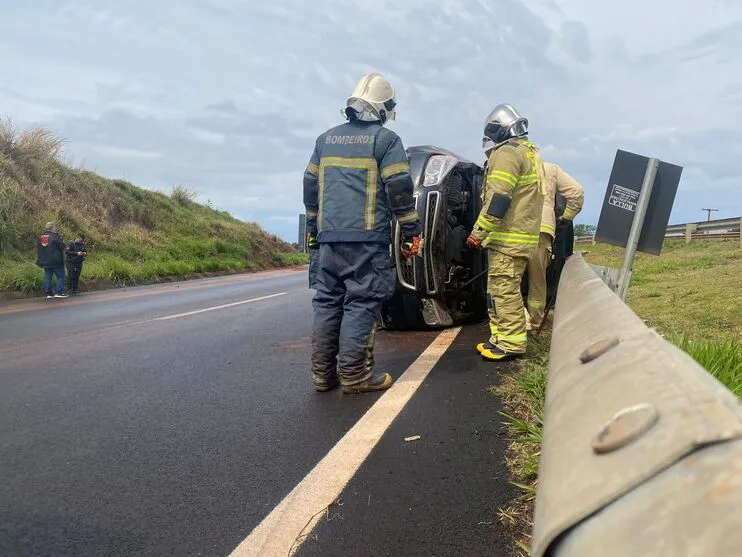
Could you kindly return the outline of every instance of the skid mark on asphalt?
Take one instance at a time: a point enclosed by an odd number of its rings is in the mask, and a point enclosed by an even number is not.
[[[385,392],[363,416],[310,472],[273,510],[232,553],[230,557],[285,557],[298,549],[304,537],[311,532],[323,514],[323,510],[335,502],[345,487],[361,466],[393,421],[401,412],[431,371],[453,342],[462,328],[458,327],[441,332],[436,338],[395,383],[389,390]]]

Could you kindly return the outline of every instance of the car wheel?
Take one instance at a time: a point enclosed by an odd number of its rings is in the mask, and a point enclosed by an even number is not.
[[[384,303],[377,321],[380,328],[388,330],[421,330],[426,328],[422,317],[422,313],[420,301],[416,296],[404,294],[398,290],[391,299]]]

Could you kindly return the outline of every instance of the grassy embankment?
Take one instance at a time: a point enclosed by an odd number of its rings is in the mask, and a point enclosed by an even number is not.
[[[275,236],[268,234],[256,224],[239,221],[228,213],[194,202],[195,192],[188,187],[176,186],[170,195],[139,188],[125,181],[108,179],[92,172],[65,164],[60,157],[63,141],[44,129],[17,131],[9,121],[0,121],[0,295],[32,295],[40,291],[43,278],[41,270],[35,266],[35,241],[47,221],[54,220],[66,242],[81,232],[87,236],[89,254],[83,270],[81,289],[140,284],[230,272],[251,271],[306,263],[306,257]]]
[[[648,324],[688,353],[738,396],[742,396],[742,300],[739,278],[742,274],[742,250],[738,241],[685,243],[681,241],[666,242],[661,257],[639,254],[636,261],[627,303]],[[492,388],[492,392],[502,398],[505,411],[505,420],[512,441],[507,457],[512,480],[522,488],[522,497],[500,513],[501,522],[513,528],[520,555],[527,555],[539,462],[549,344],[548,330],[528,348],[532,357],[521,362],[518,372],[504,378],[501,384]],[[619,268],[623,259],[623,249],[602,245],[577,247],[591,252],[585,257],[588,262]]]

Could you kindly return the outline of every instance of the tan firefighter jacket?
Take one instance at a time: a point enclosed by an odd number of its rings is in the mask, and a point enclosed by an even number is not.
[[[483,189],[483,206],[472,233],[475,238],[481,240],[484,247],[515,257],[529,257],[538,244],[540,223],[544,199],[543,185],[545,180],[543,166],[537,147],[526,138],[522,137],[508,141],[490,152],[486,166],[486,174]]]
[[[584,198],[584,191],[581,185],[558,165],[550,162],[544,162],[545,181],[544,186],[544,200],[541,221],[540,231],[549,234],[553,239],[555,235],[556,224],[555,209],[555,198],[557,192],[566,198],[566,207],[562,216],[566,220],[572,220],[582,209]]]

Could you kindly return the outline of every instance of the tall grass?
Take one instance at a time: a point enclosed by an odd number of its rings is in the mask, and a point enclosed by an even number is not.
[[[183,205],[194,202],[197,196],[197,193],[195,189],[188,186],[182,185],[177,185],[172,189],[171,197],[179,203]]]
[[[8,118],[0,121],[0,290],[13,290],[27,293],[41,290],[40,270],[33,265],[35,258],[35,241],[46,221],[53,220],[64,238],[70,239],[81,233],[87,236],[89,253],[83,272],[83,289],[91,280],[120,285],[150,282],[163,278],[205,273],[243,270],[250,271],[306,263],[306,257],[275,236],[268,234],[256,224],[239,221],[228,213],[194,202],[197,194],[192,187],[176,185],[170,194],[138,188],[126,181],[107,179],[94,173],[66,165],[60,158],[64,141],[45,129],[18,130]]]
[[[684,334],[670,333],[666,338],[687,353],[733,393],[738,397],[742,397],[742,342],[734,340],[717,341],[693,339]]]

